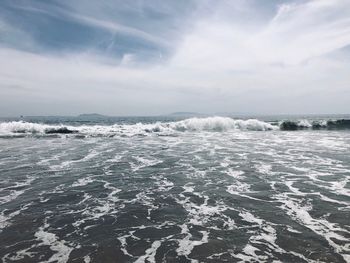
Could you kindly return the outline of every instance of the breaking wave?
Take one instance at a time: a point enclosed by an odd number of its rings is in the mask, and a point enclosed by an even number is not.
[[[265,122],[255,119],[241,120],[237,120],[225,117],[209,117],[207,118],[192,118],[177,122],[171,123],[169,126],[173,129],[179,131],[219,131],[242,130],[246,130],[261,131],[272,130],[277,129],[277,127]]]
[[[289,120],[283,121],[279,123],[279,127],[281,130],[285,130],[289,131],[294,130],[302,130],[307,129],[318,130],[322,129],[335,130],[346,129],[350,129],[350,120],[346,119],[340,119],[338,120],[317,120],[313,121],[305,120],[301,120],[293,121]]]
[[[140,123],[134,124],[93,125],[88,125],[74,126],[59,124],[61,125],[53,125],[20,121],[4,122],[0,123],[0,136],[18,136],[37,135],[74,134],[78,136],[124,136],[145,135],[154,133],[161,135],[169,135],[184,132],[198,132],[202,131],[213,132],[244,131],[259,131],[282,130],[286,131],[310,129],[316,130],[321,129],[350,129],[350,120],[343,119],[339,120],[328,120],[316,121],[302,120],[294,121],[288,120],[277,122],[266,122],[255,119],[241,120],[243,119],[234,119],[226,117],[208,117],[206,118],[191,118],[175,122],[157,122],[149,124]]]

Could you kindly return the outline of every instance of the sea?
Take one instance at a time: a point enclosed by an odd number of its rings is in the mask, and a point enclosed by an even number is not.
[[[137,262],[275,262],[350,262],[350,115],[268,116],[204,116],[110,117],[85,115],[78,117],[28,117],[0,119],[0,262],[83,262]]]

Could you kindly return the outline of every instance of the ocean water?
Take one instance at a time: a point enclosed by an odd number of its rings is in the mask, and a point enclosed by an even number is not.
[[[350,262],[350,116],[322,116],[300,117],[260,117],[256,119],[236,119],[225,117],[191,118],[160,117],[136,118],[104,118],[42,117],[18,119],[3,119],[0,123],[0,257],[2,262],[234,262]]]

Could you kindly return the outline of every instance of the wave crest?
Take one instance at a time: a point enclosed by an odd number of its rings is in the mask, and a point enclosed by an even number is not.
[[[209,117],[207,118],[192,118],[174,122],[158,122],[150,124],[144,124],[140,123],[134,124],[116,124],[107,126],[99,125],[66,126],[60,125],[51,125],[18,121],[0,123],[0,135],[6,135],[35,134],[39,135],[52,134],[66,134],[77,133],[89,136],[96,136],[131,135],[143,135],[151,133],[160,133],[166,134],[179,132],[214,131],[221,132],[235,130],[248,130],[261,131],[277,129],[279,128],[273,125],[255,119],[243,120],[236,120],[224,117]]]
[[[256,119],[241,120],[237,120],[226,117],[209,117],[207,118],[192,118],[177,122],[173,123],[172,128],[178,131],[219,131],[242,130],[249,130],[260,131],[273,130],[278,128],[270,124]]]
[[[175,122],[158,122],[147,124],[142,123],[132,124],[96,125],[85,125],[77,126],[44,124],[19,121],[6,122],[0,123],[0,136],[21,136],[34,135],[41,136],[57,134],[77,134],[77,136],[104,136],[108,137],[119,136],[129,136],[153,134],[164,135],[173,135],[182,132],[199,132],[203,131],[208,132],[248,131],[258,131],[281,130],[288,131],[310,129],[316,130],[323,129],[328,129],[332,130],[339,129],[350,129],[350,120],[343,119],[339,120],[321,120],[317,121],[301,120],[292,121],[288,120],[273,124],[255,119],[241,120],[243,119],[234,119],[226,117],[208,117],[206,118],[191,118]]]
[[[280,129],[283,130],[289,131],[296,130],[303,130],[308,129],[317,130],[324,129],[333,130],[350,129],[350,120],[346,119],[340,119],[338,120],[316,120],[312,121],[306,120],[299,120],[293,121],[289,120],[281,121],[279,124]]]

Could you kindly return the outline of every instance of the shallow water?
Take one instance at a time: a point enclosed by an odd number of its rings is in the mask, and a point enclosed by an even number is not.
[[[350,262],[350,134],[349,130],[257,131],[230,129],[213,130],[201,129],[175,132],[133,133],[133,136],[87,136],[81,137],[73,135],[8,137],[0,139],[0,256],[4,262],[244,262]]]

